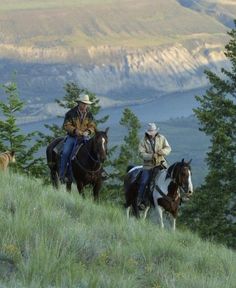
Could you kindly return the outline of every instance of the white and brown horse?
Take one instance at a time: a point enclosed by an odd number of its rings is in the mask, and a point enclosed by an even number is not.
[[[154,206],[159,218],[159,221],[162,228],[164,227],[163,216],[163,210],[167,211],[171,214],[173,219],[172,224],[173,231],[176,227],[176,217],[177,219],[179,205],[181,204],[181,192],[184,192],[186,198],[193,194],[193,187],[191,177],[191,169],[190,165],[191,159],[189,162],[185,162],[184,159],[180,162],[176,162],[167,169],[160,170],[158,167],[154,167],[151,172],[155,176],[151,179],[150,188],[150,205],[147,206],[144,212],[144,218],[146,218],[148,210],[149,210],[151,205]],[[139,166],[137,169],[133,168],[127,172],[124,183],[127,213],[127,217],[129,217],[131,207],[133,208],[134,214],[139,219],[140,214],[137,202],[138,197],[139,179],[143,169]],[[131,175],[136,173],[136,179]],[[158,171],[159,172],[155,173],[155,169],[159,170]]]

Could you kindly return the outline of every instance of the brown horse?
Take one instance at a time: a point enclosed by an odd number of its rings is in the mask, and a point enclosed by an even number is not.
[[[151,205],[154,206],[158,214],[161,227],[164,228],[163,217],[163,209],[171,214],[173,219],[172,227],[174,231],[176,227],[176,220],[178,213],[178,209],[181,202],[181,198],[180,193],[182,190],[185,194],[185,197],[189,197],[193,192],[193,187],[191,177],[191,169],[190,165],[191,159],[189,162],[185,162],[184,159],[180,162],[176,162],[167,169],[159,170],[159,167],[155,167],[149,172],[155,176],[151,179],[150,186],[150,201],[144,212],[144,218],[146,218],[147,213]],[[142,170],[141,166],[136,169],[135,167],[128,171],[124,182],[126,203],[127,213],[128,218],[131,206],[132,206],[135,215],[138,219],[140,215],[137,203],[138,196],[139,180]],[[133,174],[136,173],[136,176]]]
[[[98,200],[99,195],[99,191],[101,187],[102,183],[102,165],[106,158],[107,154],[107,150],[108,136],[107,137],[108,128],[104,131],[96,131],[94,136],[79,146],[76,151],[71,160],[71,170],[73,178],[76,183],[78,191],[84,196],[83,189],[84,185],[91,184],[93,187],[93,195],[95,200]],[[51,180],[54,187],[58,188],[59,184],[59,172],[60,154],[56,151],[55,147],[63,141],[64,141],[64,137],[60,137],[51,142],[48,146],[46,151],[47,157],[47,163],[50,169],[51,175]],[[68,179],[66,183],[67,190],[71,192],[72,179]]]

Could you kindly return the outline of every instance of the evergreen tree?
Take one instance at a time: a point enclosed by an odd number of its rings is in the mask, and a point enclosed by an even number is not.
[[[107,183],[103,190],[102,198],[113,203],[114,204],[115,202],[122,205],[124,201],[124,196],[123,183],[127,168],[128,165],[138,165],[141,161],[138,154],[138,150],[139,140],[138,133],[141,126],[139,120],[136,116],[130,109],[126,108],[123,112],[123,115],[119,123],[129,133],[124,136],[123,143],[119,148],[118,156],[116,156],[118,148],[117,146],[112,147],[109,151],[109,155],[107,163],[106,163],[109,168],[110,179]]]
[[[113,166],[115,167],[115,174],[118,179],[119,180],[123,182],[124,176],[125,176],[128,165],[135,165],[139,164],[141,160],[138,153],[139,140],[139,136],[138,134],[139,130],[141,127],[139,120],[135,114],[129,109],[125,108],[123,112],[123,115],[120,121],[120,125],[124,127],[128,132],[128,134],[124,136],[123,144],[120,147],[118,158],[114,160]]]
[[[15,151],[16,158],[17,160],[15,166],[19,172],[22,172],[36,176],[40,176],[44,173],[43,158],[35,158],[35,153],[37,153],[41,145],[38,143],[32,144],[34,139],[37,138],[37,132],[27,133],[29,134],[23,134],[18,126],[17,127],[16,118],[19,113],[24,107],[24,103],[20,99],[17,90],[17,84],[13,82],[7,85],[1,85],[1,87],[7,96],[7,104],[0,100],[0,111],[3,116],[1,121],[0,119],[0,147],[1,151],[9,150],[11,151]]]
[[[235,237],[236,233],[236,199],[235,195],[236,179],[236,107],[235,99],[236,95],[236,30],[232,29],[229,33],[231,39],[225,48],[226,50],[225,54],[232,65],[230,72],[224,68],[221,69],[221,75],[217,75],[209,70],[205,72],[210,83],[210,87],[203,96],[195,96],[200,105],[198,108],[194,109],[196,116],[200,122],[201,126],[200,130],[210,137],[211,144],[206,159],[209,171],[204,184],[198,189],[189,206],[184,211],[182,216],[183,222],[187,223],[192,229],[196,229],[202,236],[214,239],[225,243],[231,246],[236,247]]]

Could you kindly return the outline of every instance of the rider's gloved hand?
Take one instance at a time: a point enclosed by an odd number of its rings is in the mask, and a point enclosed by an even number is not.
[[[82,136],[83,135],[81,131],[79,129],[75,129],[75,135],[80,136]]]
[[[90,133],[88,132],[90,131],[84,131],[83,134],[84,137],[88,137]]]

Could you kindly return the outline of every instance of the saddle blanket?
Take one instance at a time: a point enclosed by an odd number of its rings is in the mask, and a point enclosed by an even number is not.
[[[135,166],[128,171],[128,173],[130,173],[138,169],[142,169],[144,167],[141,165],[139,166]]]

